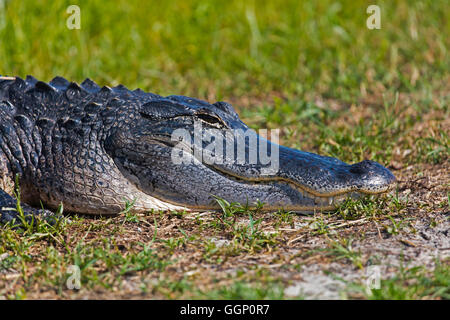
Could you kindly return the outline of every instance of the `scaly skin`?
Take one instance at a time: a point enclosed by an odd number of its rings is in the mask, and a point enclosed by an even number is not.
[[[238,153],[223,163],[209,163],[194,152],[185,154],[190,163],[175,164],[171,157],[175,146],[181,146],[170,137],[180,128],[193,135],[196,123],[202,123],[201,133],[215,131],[222,133],[232,130],[241,130],[245,135],[250,130],[239,118],[232,106],[224,102],[209,103],[197,99],[181,96],[164,97],[139,90],[130,91],[121,85],[114,88],[100,87],[88,78],[80,85],[56,76],[48,85],[29,76],[25,79],[0,77],[0,209],[3,222],[15,218],[13,190],[15,176],[19,175],[22,200],[26,214],[38,214],[41,203],[53,211],[62,202],[66,212],[109,215],[119,213],[124,209],[125,201],[135,201],[133,209],[139,212],[153,209],[178,210],[217,209],[213,196],[252,205],[258,200],[264,202],[268,210],[279,208],[295,211],[331,210],[346,197],[369,193],[382,193],[392,188],[396,179],[387,169],[375,162],[368,160],[352,165],[333,158],[321,156],[269,143],[270,149],[276,147],[279,151],[279,170],[263,175],[264,166],[258,158],[257,164],[238,160]],[[195,140],[184,140],[185,150],[194,150]],[[245,143],[243,153],[247,155],[254,151],[249,143]],[[207,147],[207,142],[201,141],[200,149]],[[237,143],[223,135],[225,142]],[[256,135],[258,142],[266,141]]]

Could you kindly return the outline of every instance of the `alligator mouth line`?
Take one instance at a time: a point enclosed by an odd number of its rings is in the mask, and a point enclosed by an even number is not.
[[[205,166],[209,167],[226,178],[241,183],[252,184],[254,185],[268,183],[285,183],[300,193],[304,199],[313,200],[315,204],[314,206],[305,206],[297,205],[285,206],[282,208],[294,211],[296,210],[301,211],[311,211],[319,209],[322,210],[331,210],[336,209],[336,206],[346,199],[349,195],[353,195],[355,197],[359,197],[365,194],[376,194],[376,192],[370,193],[352,189],[340,192],[326,194],[322,194],[315,192],[291,180],[282,177],[244,178],[205,164]],[[275,206],[268,206],[267,209],[278,208]]]
[[[203,163],[204,166],[226,178],[237,182],[251,185],[255,185],[267,183],[283,183],[288,185],[292,188],[300,193],[303,197],[305,199],[314,201],[314,205],[272,205],[269,203],[265,203],[261,211],[269,211],[281,209],[293,212],[302,212],[307,213],[317,211],[331,211],[336,209],[339,204],[340,204],[351,195],[355,198],[362,196],[364,192],[350,190],[338,193],[327,195],[321,194],[318,196],[299,185],[292,181],[281,177],[270,178],[252,179],[243,178],[218,169],[207,164]],[[216,210],[220,208],[204,205],[187,205],[180,202],[165,199],[160,196],[152,194],[151,196],[160,201],[173,205],[183,207],[186,211],[203,210]],[[134,185],[142,192],[145,193],[145,190],[141,189],[138,185]],[[217,195],[211,194],[214,198]]]
[[[328,198],[342,196],[352,192],[356,192],[362,194],[373,195],[390,191],[394,188],[394,183],[388,185],[383,189],[375,191],[365,190],[361,190],[356,186],[351,186],[346,188],[341,191],[332,192],[326,193],[320,193],[314,190],[303,185],[301,185],[294,181],[286,178],[277,176],[273,177],[262,177],[254,178],[242,177],[237,175],[213,166],[207,164],[203,164],[212,170],[216,172],[229,179],[233,179],[241,183],[253,183],[257,184],[262,183],[281,182],[289,184],[292,187],[310,198]]]
[[[327,195],[310,192],[308,189],[288,179],[280,177],[271,178],[249,179],[240,177],[218,169],[207,164],[202,164],[226,178],[241,183],[249,184],[253,185],[276,182],[288,184],[292,188],[299,192],[303,197],[305,199],[314,201],[314,205],[283,205],[285,206],[265,204],[262,209],[264,211],[276,210],[281,208],[288,211],[299,212],[313,212],[317,210],[326,211],[331,211],[336,209],[339,204],[340,204],[351,195],[354,198],[358,198],[365,194],[377,194],[374,192],[372,193],[349,189],[351,190],[335,193],[331,193]],[[193,210],[216,210],[212,206],[198,205],[188,205],[186,209]],[[153,196],[154,197],[161,201],[180,206],[186,206],[183,204]],[[215,196],[212,193],[211,196]]]

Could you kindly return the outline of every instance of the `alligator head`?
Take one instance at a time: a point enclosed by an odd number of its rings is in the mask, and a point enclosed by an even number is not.
[[[386,192],[394,186],[395,178],[391,172],[377,162],[367,160],[351,165],[334,158],[301,151],[282,146],[259,135],[242,122],[230,104],[222,102],[212,104],[192,98],[181,96],[168,96],[170,97],[153,99],[140,105],[133,122],[113,132],[105,142],[105,150],[109,153],[124,176],[135,184],[139,190],[163,202],[190,209],[212,209],[218,207],[213,197],[219,197],[230,201],[253,205],[258,201],[265,203],[264,208],[270,210],[279,208],[299,212],[310,212],[316,210],[332,210],[346,197],[357,197],[363,194],[376,194]]]

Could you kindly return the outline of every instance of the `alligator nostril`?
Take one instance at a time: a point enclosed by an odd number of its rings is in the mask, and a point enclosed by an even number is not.
[[[369,160],[365,160],[358,163],[351,165],[348,172],[355,174],[351,182],[356,185],[365,192],[374,193],[378,193],[386,191],[395,181],[395,177],[390,171],[380,164],[374,161]]]
[[[352,166],[349,171],[352,173],[357,174],[362,174],[363,172],[360,167],[354,167]]]
[[[361,174],[366,173],[371,169],[369,168],[373,168],[373,161],[369,160],[363,160],[363,161],[352,165],[349,171],[352,173],[357,174]]]

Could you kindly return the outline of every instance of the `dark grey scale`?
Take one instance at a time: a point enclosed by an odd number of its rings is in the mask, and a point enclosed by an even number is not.
[[[114,96],[114,93],[112,89],[108,86],[103,86],[98,92],[97,94],[99,98],[106,97],[110,97]]]
[[[217,102],[213,104],[214,106],[227,113],[238,118],[236,111],[234,109],[231,104],[227,103],[228,102],[224,102],[220,101],[222,102]]]
[[[88,125],[82,124],[81,126],[75,129],[75,133],[81,138],[89,136],[90,133],[92,128]]]
[[[73,139],[71,137],[65,127],[59,123],[56,125],[58,126],[61,137],[62,151],[61,151],[64,156],[63,162],[64,160],[64,162],[63,166],[68,169],[72,168],[74,164],[69,162],[69,160],[67,156],[71,154],[72,152],[73,146],[75,146],[78,139]],[[72,139],[75,143],[72,144]]]
[[[163,98],[164,99],[155,100],[148,102],[140,107],[140,111],[141,115],[146,118],[157,121],[158,120],[170,118],[176,116],[181,116],[186,115],[184,116],[192,115],[193,111],[182,104]]]
[[[59,117],[64,116],[70,116],[72,113],[72,109],[74,105],[73,101],[69,102],[65,93],[65,91],[59,90],[58,89],[58,93],[53,102],[53,108],[55,111],[59,116]]]
[[[58,126],[54,126],[52,133],[51,153],[54,160],[54,164],[51,168],[53,169],[52,172],[59,177],[63,177],[65,174],[63,163],[64,159],[62,140],[62,135],[60,130]]]
[[[12,82],[11,80],[0,80],[0,102],[8,101],[6,100],[9,99],[9,88]]]
[[[106,139],[109,133],[109,130],[106,129],[104,125],[102,120],[98,118],[98,115],[94,122],[91,125],[93,131],[96,132],[97,138],[97,143],[100,143]]]
[[[92,161],[92,165],[94,163],[96,147],[97,145],[97,132],[94,130],[90,129],[89,134],[90,135],[85,137],[89,140],[88,150],[89,160]]]
[[[206,108],[210,108],[211,106],[212,105],[207,102],[199,99],[183,96],[177,95],[173,95],[166,97],[167,99],[178,102],[178,103],[186,106],[187,108],[192,109]]]
[[[103,120],[104,125],[108,127],[111,127],[113,123],[114,123],[117,117],[117,105],[120,104],[120,100],[116,98],[113,99],[107,103],[106,107],[100,112],[100,116]]]
[[[26,116],[22,114],[21,114],[14,116],[14,119],[20,126],[27,136],[31,137],[34,125],[32,121]]]
[[[32,135],[31,133],[32,129],[30,120],[23,115],[19,115],[15,117],[15,130],[17,133],[20,143],[22,149],[23,155],[25,162],[24,168],[31,170],[36,167],[37,163],[37,156],[34,150],[34,146],[31,139]]]
[[[82,119],[81,120],[84,125],[89,125],[93,123],[97,117],[97,115],[93,113],[86,113]]]
[[[128,100],[133,107],[133,110],[134,108],[135,112],[139,112],[143,105],[144,105],[147,103],[157,100],[163,99],[163,97],[154,95],[155,96],[145,95],[141,96],[132,94],[132,96],[128,98]]]
[[[138,88],[138,89],[133,90],[134,95],[135,93],[136,99],[144,103],[154,99],[160,99],[163,97],[157,94],[151,93],[149,93],[144,91]]]
[[[8,101],[1,101],[0,104],[0,112],[5,113],[3,114],[2,115],[2,119],[6,119],[7,115],[14,115],[16,112],[16,108]]]
[[[32,87],[25,92],[28,94],[34,94],[35,98],[36,98],[44,102],[48,103],[49,101],[52,102],[54,97],[57,93],[57,90],[52,86],[44,82],[40,81],[39,81],[35,83],[33,87]]]
[[[38,81],[37,79],[30,75],[27,75],[25,81],[28,87],[31,88],[35,86]]]
[[[87,78],[81,83],[81,87],[82,87],[91,94],[94,94],[98,92],[101,88],[95,82],[88,78]]]
[[[54,162],[52,150],[53,130],[55,125],[55,121],[51,119],[46,118],[42,118],[36,121],[36,125],[39,130],[40,135],[41,139],[42,148],[41,153],[42,151],[42,155],[40,158],[40,165],[42,169],[48,167],[53,168],[55,164]]]
[[[31,135],[33,143],[35,150],[35,152],[38,157],[39,158],[42,152],[42,141],[39,130],[35,127],[34,127]]]
[[[70,137],[70,135],[74,135],[74,132],[78,127],[75,126],[81,121],[82,114],[78,112],[74,112],[72,109],[73,112],[67,115],[66,114],[62,114],[61,118],[62,118],[60,126],[64,126],[65,128],[68,132],[68,137]]]
[[[97,103],[93,102],[87,103],[84,109],[85,112],[91,114],[95,114],[99,113],[102,108],[102,104]]]
[[[131,96],[132,92],[125,87],[124,85],[120,84],[117,86],[112,88],[113,92],[117,93],[121,95],[124,95],[124,97]]]
[[[71,105],[75,104],[79,104],[80,100],[81,99],[88,95],[88,92],[81,87],[76,83],[75,82],[71,82],[65,91],[65,95],[67,99],[71,104]]]
[[[27,85],[24,80],[18,77],[16,77],[16,78],[8,87],[8,101],[17,108],[17,106],[24,106],[28,97],[24,93],[27,88]]]
[[[23,154],[21,146],[21,142],[17,134],[16,129],[13,124],[6,122],[0,122],[0,133],[3,138],[3,142],[6,148],[9,149],[11,156],[16,160],[19,165],[19,168],[16,167],[20,174],[26,166],[26,162]]]
[[[67,89],[70,84],[70,82],[62,77],[57,76],[50,81],[50,85],[51,85],[60,91],[64,91],[67,90]]]
[[[62,144],[62,139],[63,137],[59,127],[58,126],[54,126],[53,132],[52,147],[52,152],[55,158],[56,157],[61,156],[63,151]]]
[[[57,90],[53,87],[46,83],[41,81],[37,81],[35,85],[26,91],[26,94],[29,95],[34,103],[33,105],[29,105],[29,104],[21,106],[26,114],[33,114],[35,119],[40,119],[38,118],[45,114],[47,115],[45,116],[55,118],[57,110],[53,108],[55,99],[58,94]]]
[[[0,136],[0,144],[1,150],[3,155],[5,155],[9,164],[10,169],[15,173],[22,173],[21,167],[19,161],[15,159],[12,153],[7,144],[7,140],[5,138],[1,133]]]

